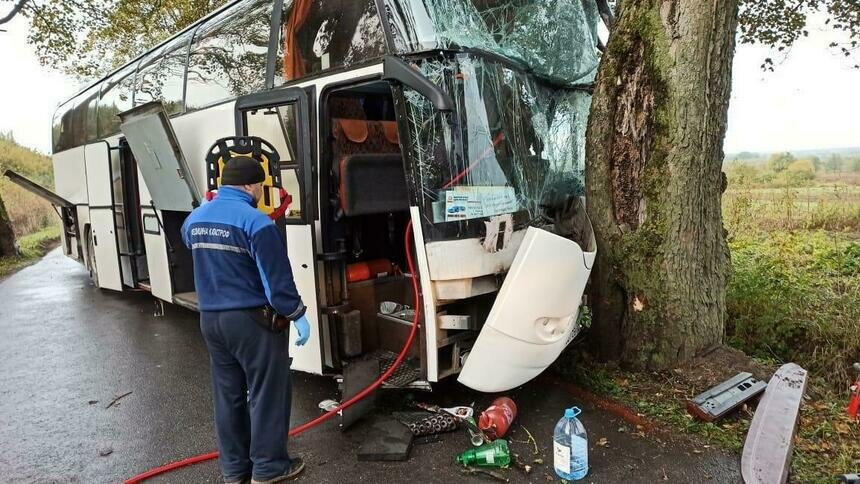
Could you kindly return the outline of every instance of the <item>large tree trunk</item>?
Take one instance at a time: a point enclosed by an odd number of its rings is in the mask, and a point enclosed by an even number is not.
[[[737,19],[737,0],[621,0],[615,23],[597,78],[587,135],[587,200],[598,243],[598,257],[592,282],[593,329],[600,355],[635,368],[666,368],[689,359],[702,349],[720,342],[724,331],[725,295],[729,266],[729,257],[721,215],[720,198],[724,188],[721,170]]]
[[[17,255],[18,252],[15,240],[14,231],[3,201],[2,198],[2,194],[0,194],[0,256]]]

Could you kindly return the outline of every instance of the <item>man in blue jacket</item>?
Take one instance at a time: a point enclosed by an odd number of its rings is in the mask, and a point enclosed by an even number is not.
[[[210,354],[216,427],[219,444],[221,469],[226,483],[276,483],[295,477],[305,468],[301,458],[290,458],[287,448],[291,395],[288,321],[292,321],[298,333],[297,345],[302,346],[308,340],[310,329],[303,304],[295,285],[283,234],[271,220],[255,207],[263,192],[264,170],[253,158],[239,156],[231,159],[222,170],[222,185],[213,201],[204,204],[191,213],[182,226],[183,240],[193,253],[195,284],[199,302],[201,330]],[[273,318],[272,310],[282,316]]]

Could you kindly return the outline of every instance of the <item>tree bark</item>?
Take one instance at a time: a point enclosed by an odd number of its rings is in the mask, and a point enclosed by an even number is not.
[[[620,360],[625,366],[643,369],[667,368],[688,360],[704,348],[720,342],[724,333],[725,293],[729,270],[729,255],[722,220],[720,201],[724,183],[721,170],[737,21],[737,0],[626,0],[620,3],[614,25],[597,77],[587,136],[587,201],[598,244],[598,257],[592,281],[593,332],[601,358]]]
[[[18,251],[15,239],[13,228],[2,198],[2,194],[0,194],[0,256],[17,255]]]

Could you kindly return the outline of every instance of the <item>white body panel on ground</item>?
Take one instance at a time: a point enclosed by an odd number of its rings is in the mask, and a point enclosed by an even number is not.
[[[597,252],[584,252],[578,243],[543,230],[529,227],[488,317],[462,369],[458,381],[471,388],[486,392],[506,391],[525,383],[538,375],[556,359],[578,331],[577,319],[584,290]]]

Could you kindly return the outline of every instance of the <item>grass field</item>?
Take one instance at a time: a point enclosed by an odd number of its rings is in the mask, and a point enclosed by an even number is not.
[[[55,246],[60,236],[60,231],[59,226],[53,225],[42,229],[33,233],[20,237],[17,241],[19,245],[20,253],[18,256],[0,257],[0,280],[23,268],[37,261],[49,250]]]
[[[10,182],[2,173],[6,170],[10,169],[32,180],[49,188],[53,188],[53,170],[49,157],[36,151],[17,144],[11,135],[0,133],[0,193],[8,212],[16,236],[21,236],[36,232],[46,227],[59,224],[58,217],[53,208],[48,202]]]

